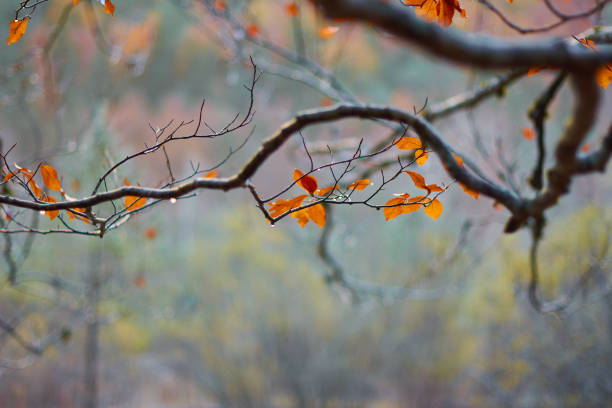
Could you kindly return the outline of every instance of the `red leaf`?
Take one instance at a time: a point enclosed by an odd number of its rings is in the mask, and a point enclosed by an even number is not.
[[[299,169],[295,169],[293,175],[294,181],[297,181],[297,185],[301,187],[307,191],[312,195],[317,190],[318,186],[316,179],[312,176],[308,175],[304,175]]]

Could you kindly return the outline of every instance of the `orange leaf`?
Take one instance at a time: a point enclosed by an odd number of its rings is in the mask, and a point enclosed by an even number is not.
[[[429,189],[425,183],[425,181],[424,177],[417,173],[410,171],[406,170],[405,172],[411,177],[416,187],[427,190]]]
[[[596,81],[600,87],[606,90],[612,80],[612,64],[608,64],[608,65],[597,68],[595,75]]]
[[[50,210],[48,211],[44,211],[44,215],[46,215],[51,221],[59,215],[59,210]],[[47,196],[42,200],[48,203],[53,203],[57,202],[54,198],[50,196]]]
[[[434,198],[424,209],[424,210],[427,215],[435,220],[436,219],[441,215],[443,211],[443,207],[442,203],[438,200]]]
[[[384,216],[387,221],[397,217],[402,214],[402,209],[404,201],[405,203],[405,198],[401,197],[397,197],[391,199],[384,204],[389,207],[383,207],[383,212]]]
[[[328,194],[329,192],[338,188],[338,186],[330,186],[325,188],[317,190],[315,194],[319,196],[324,196]]]
[[[147,199],[143,197],[135,196],[125,196],[124,199],[124,205],[127,211],[135,211],[143,207],[146,203]],[[124,184],[125,186],[129,186],[131,185],[127,179],[124,179]]]
[[[580,39],[581,38],[576,38],[581,44],[588,48],[590,48],[594,50],[598,50],[598,49],[595,43],[591,40],[589,40],[584,38]]]
[[[309,220],[310,220],[308,214],[307,214],[305,209],[303,210],[297,211],[291,214],[292,219],[293,218],[297,218],[297,221],[299,225],[303,228],[304,226],[308,224]]]
[[[584,154],[585,153],[589,152],[591,148],[589,143],[585,143],[582,147],[581,150]]]
[[[463,161],[462,157],[461,157],[454,153],[452,153],[452,155],[459,165],[459,166],[463,167]]]
[[[529,77],[541,71],[542,68],[540,67],[532,67],[528,70],[527,77]]]
[[[383,207],[383,213],[387,221],[396,217],[402,214],[406,214],[417,211],[422,207],[422,204],[415,204],[425,198],[424,196],[420,196],[408,198],[410,196],[406,193],[399,196],[388,201],[385,205],[390,207]]]
[[[10,22],[10,26],[9,35],[7,39],[7,45],[11,45],[13,43],[18,42],[22,38],[26,31],[28,23],[29,18],[27,17],[17,20],[17,19]]]
[[[364,189],[368,186],[372,184],[370,180],[368,179],[361,179],[353,183],[348,186],[348,189],[354,189],[360,191]]]
[[[417,16],[429,22],[435,21],[438,16],[438,9],[436,0],[425,0],[416,8],[415,13]]]
[[[417,149],[415,152],[416,161],[419,166],[420,166],[426,163],[428,159],[428,152],[425,150],[421,149]]]
[[[334,104],[334,100],[328,97],[322,97],[319,102],[319,106],[323,107],[327,107],[332,105]]]
[[[6,174],[3,180],[5,182],[11,179],[15,176],[15,173],[11,172],[7,173],[9,174]]]
[[[285,7],[286,12],[289,16],[294,17],[298,15],[299,13],[299,8],[296,2],[292,1],[292,2],[287,3]]]
[[[420,139],[416,137],[401,137],[403,138],[399,139],[396,145],[399,149],[404,150],[420,149],[422,148],[422,144]]]
[[[202,178],[206,179],[211,178],[215,178],[218,174],[218,170],[213,170],[211,171],[206,173]]]
[[[533,129],[526,127],[522,129],[522,134],[525,139],[530,141],[534,139],[535,135],[535,133]]]
[[[221,12],[225,11],[227,9],[227,5],[225,1],[221,0],[216,0],[214,3],[214,7],[216,11]]]
[[[459,184],[463,189],[465,193],[473,197],[473,198],[477,200],[479,197],[479,192],[471,189],[464,184],[463,183],[459,183]]]
[[[430,184],[426,186],[428,191],[431,192],[444,192],[445,190],[436,184]]]
[[[100,0],[101,4],[105,5],[104,6],[104,11],[114,17],[115,6],[114,5],[111,1],[112,0]]]
[[[77,5],[80,1],[81,0],[73,0],[73,5]]]
[[[301,195],[291,199],[287,200],[279,199],[278,201],[271,203],[267,203],[270,206],[269,211],[270,215],[275,218],[295,208],[299,207],[307,196],[305,195]]]
[[[294,181],[297,181],[297,185],[301,187],[307,191],[312,195],[317,190],[318,186],[316,179],[312,176],[308,175],[304,175],[299,169],[295,169],[293,175]]]
[[[260,32],[259,33],[259,29],[258,25],[253,23],[253,24],[248,25],[246,29],[246,32],[248,36],[253,38],[258,36]]]
[[[322,204],[317,204],[307,208],[305,210],[310,220],[317,225],[322,228],[325,226],[326,220],[326,213],[325,209]]]
[[[458,11],[463,18],[466,18],[466,12],[460,6],[459,2],[456,0],[439,0],[437,7],[438,19],[438,23],[443,26],[450,26],[452,22],[455,11]]]
[[[339,26],[323,26],[318,30],[318,34],[320,38],[325,39],[329,39],[333,37],[339,30]]]
[[[144,288],[146,285],[146,279],[142,274],[138,274],[134,279],[134,283],[136,287],[140,288]]]
[[[151,240],[156,238],[157,234],[157,229],[154,227],[149,227],[145,230],[144,234],[146,238]]]
[[[61,192],[62,190],[61,184],[58,177],[56,170],[52,166],[48,165],[42,165],[40,168],[42,176],[45,186],[51,190]]]
[[[89,220],[86,216],[75,214],[72,212],[67,210],[66,213],[68,216],[70,220],[75,220],[73,219],[78,218],[82,220],[85,224],[89,224]],[[71,210],[81,213],[85,213],[85,208],[74,208]]]
[[[28,184],[30,188],[36,197],[40,198],[42,195],[42,190],[36,183],[33,178],[30,178]]]

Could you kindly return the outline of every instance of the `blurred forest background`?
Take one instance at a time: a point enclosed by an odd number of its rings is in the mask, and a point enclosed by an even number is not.
[[[16,285],[0,284],[0,320],[16,329],[17,337],[0,329],[0,407],[378,407],[603,407],[612,402],[612,291],[610,284],[611,180],[609,174],[583,177],[551,212],[541,256],[543,298],[561,297],[588,268],[599,268],[562,315],[540,315],[531,308],[526,297],[529,233],[502,235],[506,215],[485,198],[475,201],[455,186],[443,195],[444,215],[434,222],[421,212],[386,222],[380,212],[350,206],[336,209],[330,249],[351,277],[401,290],[402,296],[364,298],[352,303],[343,288],[326,283],[327,269],[315,252],[321,229],[311,224],[302,229],[289,217],[272,229],[245,192],[202,192],[196,197],[165,203],[132,218],[126,225],[101,239],[74,235],[0,237],[4,258],[9,250],[19,267]],[[222,176],[232,175],[263,140],[298,111],[331,102],[317,90],[271,71],[288,63],[248,41],[224,45],[222,32],[198,2],[161,0],[116,1],[115,18],[81,4],[63,17],[65,1],[52,1],[38,9],[21,43],[0,48],[0,136],[4,150],[17,142],[9,160],[33,168],[43,159],[59,170],[71,196],[85,196],[109,165],[153,140],[149,127],[195,119],[203,97],[207,121],[220,127],[248,106],[248,94],[243,87],[252,73],[243,57],[251,55],[265,72],[255,91],[256,127],[247,145],[219,170]],[[446,65],[371,28],[342,23],[335,37],[322,41],[315,32],[322,23],[305,1],[299,17],[305,36],[306,53],[333,72],[360,100],[407,109],[454,95],[493,75]],[[530,125],[525,112],[555,73],[541,72],[476,108],[435,123],[447,140],[480,161],[494,177],[501,169],[522,187],[535,158],[534,143],[522,137],[520,129]],[[261,36],[291,49],[295,46],[294,19],[286,14],[284,1],[227,2],[229,7],[240,7],[243,23],[257,22]],[[209,168],[242,142],[248,131],[211,141],[187,141],[167,146],[177,177],[190,174],[192,162]],[[262,169],[255,180],[268,195],[291,183],[292,170],[309,163],[297,138]],[[304,131],[307,142],[325,144],[342,139],[372,146],[382,128],[358,121],[345,121]],[[133,161],[116,174],[116,186],[125,178],[145,186],[157,186],[168,175],[163,154]],[[467,1],[468,20],[456,20],[456,28],[502,35],[512,34],[475,2]],[[530,24],[547,15],[535,1],[502,6],[516,19]],[[552,106],[549,133],[558,135],[572,100],[567,88]],[[434,181],[446,176],[437,159],[432,159],[421,169]],[[577,20],[554,32],[558,35],[578,34],[591,24]],[[18,1],[0,2],[2,21],[12,20]],[[50,51],[44,48],[60,19],[68,21]],[[42,227],[58,222],[33,214]],[[608,90],[603,112],[611,112],[612,99]],[[610,9],[600,18],[611,23]]]

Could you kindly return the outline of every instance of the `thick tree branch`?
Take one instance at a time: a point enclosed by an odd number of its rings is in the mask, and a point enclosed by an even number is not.
[[[317,0],[316,2],[329,18],[352,19],[366,23],[370,23],[435,55],[452,61],[474,67],[493,69],[544,66],[554,66],[570,71],[581,71],[592,72],[596,67],[612,61],[612,47],[602,46],[597,54],[580,45],[573,44],[561,38],[545,40],[513,41],[493,37],[462,33],[453,29],[443,28],[436,24],[428,23],[416,17],[413,11],[390,2],[363,0]]]

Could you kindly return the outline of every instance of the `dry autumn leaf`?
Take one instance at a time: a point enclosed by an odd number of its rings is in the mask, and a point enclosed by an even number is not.
[[[214,9],[219,12],[223,12],[227,9],[227,5],[225,1],[221,0],[216,0],[214,3]]]
[[[415,152],[415,156],[417,164],[420,166],[426,163],[428,159],[429,156],[427,151],[423,149],[417,149]]]
[[[443,206],[441,202],[437,199],[434,199],[430,202],[429,202],[427,206],[425,206],[424,210],[426,214],[427,215],[435,220],[440,217],[443,211]]]
[[[249,37],[253,38],[258,36],[260,32],[259,33],[259,28],[257,24],[249,24],[246,28],[246,32]]]
[[[598,68],[595,73],[595,77],[596,81],[600,87],[606,90],[612,80],[612,64],[607,64],[609,65],[603,66]]]
[[[416,137],[401,137],[396,143],[396,147],[397,147],[402,150],[407,150],[420,149],[422,148],[422,144],[420,139]]]
[[[475,199],[478,199],[479,197],[479,192],[471,189],[464,184],[463,183],[459,183],[460,187],[461,186],[465,193],[471,196]]]
[[[428,191],[428,194],[432,192],[444,192],[445,190],[436,184],[432,184],[426,185],[424,177],[417,173],[410,171],[406,170],[405,172],[411,177],[416,187],[423,189]]]
[[[298,15],[299,13],[299,8],[295,1],[293,1],[286,4],[285,9],[286,12],[289,16],[294,17]]]
[[[218,174],[218,170],[211,170],[213,171],[208,172],[201,177],[205,179],[211,178],[215,178]]]
[[[147,198],[136,196],[125,196],[124,199],[124,205],[127,211],[135,211],[143,207],[146,203]],[[131,185],[127,179],[124,179],[124,185],[127,186],[131,186]]]
[[[59,210],[47,210],[49,211],[44,211],[44,215],[46,215],[51,220],[55,219],[59,214]],[[50,196],[46,196],[42,201],[49,203],[53,203],[57,202],[54,198]]]
[[[527,140],[531,141],[532,140],[535,138],[535,133],[533,129],[526,127],[524,127],[521,132],[523,137]]]
[[[146,239],[152,240],[156,238],[157,236],[157,229],[154,227],[149,227],[145,229],[144,234]]]
[[[360,179],[353,183],[348,186],[348,189],[354,189],[360,191],[364,189],[368,186],[372,184],[370,180],[368,179]]]
[[[339,26],[324,26],[320,28],[319,27],[318,33],[319,37],[323,39],[329,39],[333,37],[339,30]]]
[[[393,198],[386,202],[383,211],[384,216],[387,221],[397,217],[402,214],[406,214],[414,212],[419,210],[422,206],[419,202],[425,198],[424,196],[418,196],[409,198],[409,194],[406,193],[399,196],[400,197]]]
[[[10,24],[9,35],[7,39],[7,45],[11,45],[13,43],[18,42],[22,38],[26,31],[29,19],[28,17],[24,17],[26,18],[18,19],[14,20],[9,23]]]
[[[138,274],[134,279],[134,282],[135,286],[142,289],[143,288],[146,286],[146,279],[142,274]]]
[[[442,26],[449,26],[452,22],[455,12],[459,12],[462,18],[466,18],[466,11],[460,7],[458,0],[403,0],[404,4],[410,6],[416,6],[415,14],[421,18],[429,22],[433,22],[437,19],[439,24]]]
[[[297,185],[301,187],[307,191],[312,195],[317,190],[318,186],[316,179],[312,176],[308,175],[304,175],[299,169],[295,169],[293,174],[293,178]]]
[[[267,204],[270,206],[269,211],[270,215],[275,218],[295,208],[299,207],[307,196],[305,195],[301,195],[292,199],[284,200],[280,199],[275,202],[269,203]]]
[[[62,191],[61,183],[58,177],[57,172],[52,166],[48,165],[42,165],[40,168],[43,181],[46,187],[52,190],[60,192]]]
[[[315,194],[319,196],[324,196],[331,192],[333,190],[339,189],[338,188],[338,186],[334,185],[336,186],[330,186],[316,191]]]
[[[326,213],[325,209],[322,204],[316,204],[316,205],[308,207],[302,210],[298,211],[291,214],[292,217],[297,219],[298,224],[303,228],[310,221],[322,228],[325,226],[326,220]]]

